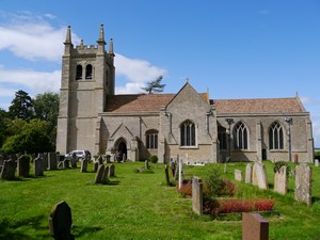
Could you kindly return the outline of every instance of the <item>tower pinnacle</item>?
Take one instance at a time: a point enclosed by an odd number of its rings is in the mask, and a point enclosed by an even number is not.
[[[71,26],[69,25],[67,29],[66,38],[65,42],[64,43],[65,45],[70,44],[72,44],[71,35]]]
[[[97,42],[100,46],[101,44],[104,45],[106,44],[104,36],[104,25],[102,24],[101,23],[99,33],[99,37],[97,41]]]
[[[109,42],[109,52],[108,50],[109,55],[112,55],[114,57],[115,56],[113,46],[113,39],[111,38]]]

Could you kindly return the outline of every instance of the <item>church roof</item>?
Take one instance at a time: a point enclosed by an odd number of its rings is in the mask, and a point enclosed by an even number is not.
[[[261,113],[297,113],[306,112],[299,98],[295,97],[290,98],[271,98],[249,99],[210,99],[210,105],[214,106],[218,114],[222,114]],[[129,95],[116,95],[107,97],[106,112],[124,113],[143,112],[158,112],[163,108],[174,98],[176,94],[133,94]],[[207,93],[200,93],[201,97],[206,101],[208,101],[208,97]]]
[[[218,114],[233,113],[239,114],[240,113],[293,113],[306,112],[303,106],[298,97],[294,97],[290,98],[271,98],[249,99],[227,99],[229,100],[224,99],[222,100],[218,99],[214,100],[210,100],[210,104],[214,106]]]

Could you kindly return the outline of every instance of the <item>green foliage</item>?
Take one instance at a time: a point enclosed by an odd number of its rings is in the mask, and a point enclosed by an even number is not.
[[[9,114],[11,117],[12,118],[19,118],[25,120],[29,120],[34,117],[33,101],[29,94],[22,90],[20,90],[15,93],[15,98],[13,99],[9,108]]]
[[[283,166],[286,166],[287,168],[287,175],[288,177],[291,169],[288,163],[289,162],[281,161],[277,161],[279,162],[275,162],[273,170],[274,170],[274,173],[279,172],[280,172],[280,168]]]
[[[315,159],[319,159],[320,161],[320,151],[315,151],[314,156]]]
[[[30,122],[26,122],[20,119],[18,120],[12,121],[12,126],[16,125],[17,127],[15,134],[7,138],[1,149],[2,152],[7,153],[35,153],[42,152],[53,151],[54,149],[52,145],[48,136],[48,124],[44,121],[36,119],[31,120]]]
[[[148,160],[149,162],[153,163],[157,163],[158,161],[158,157],[155,155],[151,155]]]
[[[8,135],[7,129],[8,129],[9,118],[8,113],[4,110],[0,108],[0,147],[1,147],[5,140]]]
[[[163,76],[161,75],[155,80],[151,81],[147,83],[147,86],[142,88],[142,90],[146,91],[149,94],[155,92],[163,92],[164,88],[166,84],[161,84],[161,82],[163,78]]]

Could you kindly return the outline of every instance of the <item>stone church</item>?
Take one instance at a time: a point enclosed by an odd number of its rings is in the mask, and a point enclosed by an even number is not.
[[[93,155],[98,153],[110,154],[133,161],[143,160],[152,155],[157,155],[160,162],[166,162],[171,158],[175,158],[178,154],[186,163],[212,163],[228,161],[280,160],[291,161],[306,161],[311,162],[313,158],[313,143],[312,126],[309,113],[305,109],[298,96],[286,98],[242,99],[210,99],[207,93],[200,93],[187,81],[176,94],[143,94],[115,95],[115,75],[113,43],[111,38],[106,52],[103,26],[101,24],[97,45],[84,45],[82,41],[77,47],[72,44],[70,26],[67,30],[64,52],[62,59],[62,74],[60,96],[60,106],[57,131],[57,151],[63,154],[76,149],[88,149]]]

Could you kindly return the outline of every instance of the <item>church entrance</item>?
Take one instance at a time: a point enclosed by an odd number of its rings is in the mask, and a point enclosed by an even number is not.
[[[121,138],[116,142],[115,147],[116,151],[115,154],[115,160],[118,161],[123,161],[127,159],[127,146],[126,141],[122,138]]]

